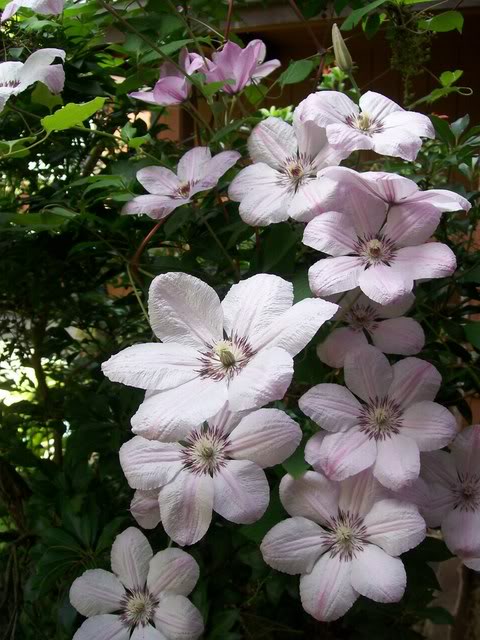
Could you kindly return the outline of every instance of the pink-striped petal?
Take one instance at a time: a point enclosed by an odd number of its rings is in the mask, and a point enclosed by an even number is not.
[[[348,389],[340,385],[328,383],[323,383],[313,387],[302,396],[299,400],[299,406],[303,413],[313,420],[320,426],[329,431],[345,431],[357,424],[363,407]]]

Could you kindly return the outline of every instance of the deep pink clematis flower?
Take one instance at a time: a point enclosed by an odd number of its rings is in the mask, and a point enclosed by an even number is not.
[[[429,491],[429,500],[423,502],[419,505],[428,525],[432,527],[441,527],[445,542],[452,553],[460,556],[467,566],[480,571],[480,425],[474,425],[464,429],[459,433],[450,447],[451,452],[439,451],[422,454],[422,466],[421,477],[427,484]]]
[[[317,180],[317,173],[327,166],[339,163],[343,157],[328,144],[324,130],[311,122],[294,122],[293,126],[276,117],[269,117],[254,128],[248,140],[249,153],[253,164],[241,170],[231,183],[229,190],[229,198],[240,203],[239,212],[243,220],[248,224],[262,226],[287,220],[290,216],[299,219],[304,219],[311,207],[311,201],[305,197],[305,188],[313,181]]]
[[[415,280],[444,277],[454,272],[456,265],[455,255],[446,245],[427,241],[438,225],[442,211],[467,209],[471,206],[464,198],[450,191],[436,190],[421,192],[412,181],[393,174],[377,173],[361,174],[339,167],[332,167],[325,170],[320,181],[307,186],[305,197],[312,205],[312,212],[320,213],[319,206],[325,211],[312,219],[306,226],[303,243],[332,256],[317,262],[309,271],[310,286],[315,295],[326,296],[350,290],[357,286],[371,299],[383,305],[398,301],[411,292]],[[322,194],[319,190],[324,179],[325,188]],[[330,206],[338,208],[326,210]]]
[[[164,63],[160,69],[160,78],[155,85],[152,91],[138,91],[127,94],[132,98],[144,101],[145,102],[162,106],[169,106],[181,104],[189,97],[191,90],[191,83],[182,71],[182,68],[188,76],[203,68],[204,64],[203,57],[195,53],[190,53],[184,48],[181,52],[179,58],[179,65],[180,69],[170,62]]]
[[[7,3],[1,15],[0,21],[3,22],[12,17],[22,7],[27,8],[41,15],[55,15],[59,14],[63,11],[65,0],[14,0]]]
[[[369,344],[369,340],[384,353],[404,355],[415,355],[424,347],[425,337],[422,327],[414,318],[402,317],[414,303],[414,294],[407,295],[398,303],[383,306],[369,300],[358,288],[344,295],[339,302],[340,308],[334,319],[342,322],[344,326],[333,329],[324,342],[318,345],[317,353],[321,361],[332,367],[339,368],[343,367],[346,354],[356,348]]]
[[[155,277],[149,292],[149,313],[153,331],[163,343],[133,345],[111,357],[102,367],[106,376],[111,380],[148,390],[146,398],[132,420],[133,432],[147,437],[177,440],[178,428],[183,429],[183,436],[214,415],[228,402],[228,409],[235,412],[261,407],[272,401],[283,398],[293,376],[293,357],[303,349],[324,322],[334,315],[338,306],[320,299],[305,299],[294,305],[292,284],[274,275],[259,274],[233,285],[221,304],[215,291],[201,280],[184,273],[169,273]]]
[[[226,408],[205,425],[193,430],[185,437],[179,434],[179,442],[162,442],[137,436],[122,446],[120,453],[120,461],[130,486],[141,491],[134,498],[131,513],[150,528],[154,520],[161,521],[167,533],[178,545],[194,544],[204,536],[210,525],[213,510],[228,520],[240,524],[248,524],[256,521],[264,514],[269,502],[269,486],[263,469],[281,463],[295,451],[302,437],[301,429],[285,412],[275,409],[260,409],[244,416],[230,413]],[[157,499],[157,511],[153,507],[151,501]]]
[[[13,95],[17,95],[25,90],[37,81],[44,83],[52,93],[58,93],[62,91],[65,80],[65,73],[61,64],[51,64],[57,58],[65,60],[65,51],[58,49],[42,49],[31,54],[23,64],[22,62],[10,61],[0,63],[0,112],[4,108],[6,101]]]
[[[290,574],[300,574],[300,596],[304,610],[321,622],[336,620],[348,611],[361,594],[377,602],[397,602],[402,598],[406,584],[406,573],[402,562],[397,556],[418,545],[425,537],[425,522],[414,505],[390,498],[368,470],[340,483],[330,481],[321,473],[309,471],[300,477],[284,476],[280,485],[280,495],[283,506],[292,517],[278,524],[267,533],[261,544],[261,551],[267,564],[280,571]]]
[[[192,197],[199,192],[214,188],[223,174],[231,168],[241,156],[237,151],[224,151],[212,157],[209,147],[195,147],[183,155],[178,164],[176,174],[169,169],[157,166],[147,167],[137,172],[137,179],[149,193],[149,195],[136,196],[123,207],[122,214],[145,214],[154,219],[162,219],[168,216],[178,207],[191,202]]]
[[[244,48],[231,41],[227,41],[221,49],[213,53],[211,62],[207,60],[206,65],[200,70],[205,72],[207,83],[218,82],[223,80],[227,81],[221,90],[233,95],[239,92],[246,86],[256,80],[260,80],[280,66],[280,60],[272,60],[265,62],[266,52],[265,44],[259,40],[253,40]]]
[[[299,116],[302,120],[311,120],[326,129],[329,142],[333,147],[348,156],[353,151],[363,149],[373,150],[382,155],[399,157],[409,161],[414,161],[422,144],[421,137],[435,138],[434,128],[428,117],[416,112],[406,111],[396,103],[380,94],[369,91],[362,95],[358,106],[345,94],[335,91],[319,91],[308,96],[297,108]]]
[[[441,382],[441,377],[437,369],[428,362],[415,358],[406,358],[391,366],[385,356],[374,346],[364,346],[348,353],[345,358],[344,371],[346,387],[329,383],[316,385],[300,398],[299,405],[303,412],[329,433],[320,432],[310,439],[305,449],[305,458],[316,470],[322,470],[330,479],[341,480],[372,466],[373,474],[386,487],[395,491],[418,478],[420,471],[420,451],[432,451],[446,446],[457,432],[454,416],[445,408],[433,401]]]
[[[169,639],[196,640],[203,631],[203,622],[200,612],[187,598],[199,579],[199,568],[196,561],[181,549],[169,548],[154,554],[144,534],[132,526],[115,539],[111,552],[111,565],[113,573],[102,569],[87,570],[73,582],[70,591],[70,601],[74,608],[87,618],[75,634],[73,640],[162,640]]]

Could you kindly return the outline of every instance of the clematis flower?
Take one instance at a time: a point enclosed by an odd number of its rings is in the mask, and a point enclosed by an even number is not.
[[[420,470],[420,451],[432,451],[446,446],[456,434],[455,418],[448,410],[433,401],[441,382],[441,375],[432,364],[416,358],[406,358],[391,366],[385,356],[375,347],[368,345],[349,352],[345,357],[344,374],[346,387],[335,384],[319,384],[308,391],[299,399],[299,406],[304,413],[329,433],[319,432],[310,439],[305,449],[305,459],[317,470],[322,470],[330,479],[341,480],[372,466],[374,476],[386,487],[396,491],[418,478]]]
[[[200,192],[214,188],[223,174],[227,171],[236,163],[241,155],[235,151],[224,151],[212,157],[209,147],[195,147],[183,155],[178,164],[176,173],[167,168],[155,166],[144,168],[137,172],[137,179],[150,194],[137,196],[126,204],[122,211],[123,214],[145,214],[154,219],[162,219],[168,216],[178,207],[191,202],[193,196]]]
[[[368,339],[381,351],[389,354],[412,355],[417,354],[424,346],[425,338],[423,330],[420,324],[412,318],[402,317],[412,305],[415,299],[413,294],[407,295],[398,303],[383,306],[373,302],[357,289],[343,296],[339,302],[340,308],[336,315],[337,322],[342,321],[346,326],[333,329],[324,342],[318,345],[317,352],[319,359],[331,367],[339,368],[343,367],[346,354],[350,351],[368,344]]]
[[[228,409],[234,412],[257,408],[283,397],[291,381],[293,373],[293,356],[303,349],[323,323],[336,313],[337,306],[324,300],[306,299],[292,306],[293,298],[292,284],[274,275],[259,274],[233,285],[221,304],[215,291],[201,280],[184,273],[168,273],[156,277],[151,283],[149,295],[149,313],[152,330],[163,343],[133,345],[103,363],[103,372],[111,380],[148,390],[146,398],[132,419],[133,431],[146,437],[177,440],[180,428],[183,436],[214,415],[228,402]]]
[[[227,410],[222,411],[205,425],[192,431],[178,442],[162,442],[137,436],[122,446],[120,453],[121,466],[131,487],[142,491],[133,510],[149,525],[158,517],[162,522],[166,532],[178,545],[194,544],[204,536],[210,525],[213,510],[228,520],[240,524],[254,523],[263,515],[269,503],[269,486],[263,468],[280,464],[294,452],[301,440],[302,433],[298,425],[285,412],[275,409],[259,409],[239,419]],[[159,512],[153,510],[151,502],[156,496]]]
[[[347,156],[354,151],[362,149],[373,150],[382,155],[393,156],[412,161],[415,159],[422,144],[421,137],[435,138],[434,128],[428,117],[416,112],[406,111],[393,101],[380,94],[369,91],[361,96],[358,107],[346,94],[335,91],[319,91],[308,96],[298,107],[302,119],[313,121],[320,126],[326,128],[328,141],[335,148]]]
[[[27,8],[41,15],[56,15],[61,13],[64,8],[64,0],[14,0],[7,3],[2,13],[0,22],[4,22],[10,18],[22,7]]]
[[[377,602],[398,602],[404,593],[406,582],[406,573],[399,555],[418,545],[425,537],[425,522],[414,505],[387,497],[368,470],[340,483],[331,482],[323,474],[308,470],[303,476],[295,479],[289,475],[283,477],[280,486],[280,495],[283,506],[292,517],[274,526],[263,539],[261,549],[265,562],[275,569],[290,574],[300,574],[300,598],[305,611],[321,622],[336,620],[348,611],[361,594]]]
[[[469,568],[480,570],[480,425],[474,425],[464,429],[458,434],[450,448],[452,452],[438,451],[422,454],[422,469],[421,476],[430,490],[430,500],[420,506],[429,527],[441,527],[444,539],[451,552],[461,557]]]
[[[65,80],[65,76],[63,68],[61,64],[51,64],[56,58],[60,58],[63,62],[65,59],[65,51],[58,49],[50,49],[39,50],[31,54],[24,63],[15,61],[9,61],[0,63],[0,112],[4,108],[6,101],[13,95],[17,95],[25,90],[37,81],[44,83],[52,93],[58,93],[62,91]]]
[[[315,180],[319,171],[329,165],[338,164],[342,158],[328,143],[324,130],[311,122],[294,121],[293,126],[276,117],[269,117],[254,128],[248,140],[249,153],[253,164],[241,170],[231,183],[229,190],[229,198],[240,203],[239,214],[247,224],[262,226],[287,220],[289,216],[299,219],[306,215],[311,205],[304,195],[305,189],[310,182]]]
[[[154,555],[151,547],[143,533],[131,526],[115,539],[111,552],[111,564],[113,573],[100,569],[88,570],[73,582],[70,591],[70,601],[73,607],[87,618],[75,634],[73,640],[196,640],[203,631],[203,622],[199,611],[187,598],[198,580],[199,568],[195,560],[184,551],[176,548],[168,548]]]
[[[303,240],[304,244],[332,256],[320,260],[309,269],[309,280],[311,289],[317,296],[327,296],[350,290],[358,286],[372,300],[382,305],[397,302],[412,291],[415,280],[438,278],[452,274],[456,267],[456,259],[449,247],[440,243],[426,242],[438,224],[440,209],[466,207],[466,201],[455,194],[434,194],[430,200],[426,197],[417,207],[411,200],[406,205],[399,203],[398,194],[389,198],[395,202],[386,216],[387,205],[384,199],[357,189],[355,200],[336,201],[342,212],[331,210],[317,216],[306,225]],[[386,198],[393,185],[402,186],[393,178],[386,178],[384,173],[379,179],[381,186],[376,187],[377,191],[385,188]],[[415,193],[418,201],[421,194]]]
[[[207,61],[205,66],[201,70],[205,72],[207,83],[227,81],[221,89],[225,92],[231,94],[239,93],[245,86],[268,75],[281,65],[280,61],[275,59],[265,62],[266,52],[265,44],[259,40],[253,40],[244,48],[231,41],[227,41],[222,49],[213,53],[211,61]]]
[[[202,68],[204,65],[204,60],[199,54],[193,53],[189,53],[185,47],[181,52],[179,58],[179,65],[180,69],[170,62],[164,63],[160,69],[160,78],[155,85],[152,91],[139,91],[128,93],[129,97],[153,104],[164,106],[169,106],[181,104],[189,97],[191,90],[191,83],[181,69],[183,69],[187,75],[191,75]]]

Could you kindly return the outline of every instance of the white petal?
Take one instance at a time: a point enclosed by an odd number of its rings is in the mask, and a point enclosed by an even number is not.
[[[163,596],[155,611],[154,616],[155,625],[159,631],[165,635],[168,640],[195,640],[203,633],[203,622],[201,614],[195,606],[183,595],[168,595]]]
[[[364,518],[363,523],[367,530],[368,541],[380,547],[389,555],[397,556],[417,546],[424,538],[426,534],[425,522],[414,505],[394,499],[386,499],[375,503],[370,511]]]
[[[149,291],[149,316],[153,331],[164,342],[177,342],[198,348],[223,338],[223,316],[218,296],[212,288],[197,278],[184,273],[168,273],[156,277],[151,283]]]
[[[395,270],[404,273],[414,280],[423,279],[442,278],[453,274],[456,268],[456,259],[455,255],[447,245],[436,242],[431,242],[417,246],[410,246],[399,249],[396,257],[393,263]]]
[[[395,435],[384,440],[379,440],[377,444],[377,457],[374,469],[374,475],[384,486],[395,491],[400,489],[417,478],[418,478],[420,470],[420,458],[418,446],[413,439],[399,435]]]
[[[421,451],[431,451],[436,449],[440,449],[449,444],[456,434],[456,421],[452,413],[444,407],[436,403],[429,401],[425,401],[416,403],[407,408],[403,415],[401,432],[415,441]]]
[[[362,291],[372,300],[381,305],[388,305],[399,301],[411,293],[413,286],[413,280],[408,271],[397,268],[396,262],[393,262],[391,267],[380,263],[364,270],[359,274],[358,283]]]
[[[143,588],[146,582],[149,563],[153,555],[152,549],[145,535],[139,530],[133,527],[130,527],[116,537],[111,550],[111,564],[113,572],[118,576],[120,580],[128,589]]]
[[[279,118],[273,117],[269,117],[254,128],[248,140],[248,148],[250,156],[254,163],[259,162],[263,162],[274,168],[280,168],[285,161],[296,154],[297,148],[297,142],[294,131],[291,125]]]
[[[348,389],[340,385],[328,383],[323,383],[313,387],[302,396],[299,400],[299,406],[303,413],[313,420],[320,426],[329,431],[344,431],[357,424],[360,415],[362,411],[362,406]]]
[[[121,608],[121,601],[125,593],[125,589],[116,576],[109,572],[102,569],[86,570],[80,577],[75,580],[71,586],[69,596],[70,602],[75,609],[84,616],[89,617],[101,614],[111,613],[117,611]]]
[[[364,401],[367,402],[376,398],[380,399],[386,396],[393,378],[393,371],[386,357],[375,347],[368,345],[347,354],[345,358],[344,369],[345,382],[349,389]]]
[[[293,284],[277,276],[268,274],[258,274],[232,286],[222,302],[222,306],[224,317],[225,330],[228,336],[236,335],[240,337],[256,336],[290,308],[293,303]]]
[[[159,498],[161,519],[166,532],[175,542],[181,546],[193,544],[202,538],[207,531],[211,521],[214,491],[212,478],[208,475],[199,475],[186,471],[181,471],[174,480],[161,489]]]
[[[442,523],[442,531],[446,545],[454,554],[463,557],[480,556],[480,510],[463,511],[457,508],[447,514]]]
[[[360,109],[365,112],[373,118],[381,121],[390,113],[403,111],[402,107],[383,95],[372,91],[368,91],[361,96],[359,103]]]
[[[160,513],[158,499],[158,491],[154,490],[150,491],[145,491],[137,490],[134,495],[130,504],[130,512],[140,526],[145,529],[153,529],[160,523]]]
[[[176,443],[164,443],[153,440],[148,440],[137,435],[122,446],[119,452],[122,469],[131,487],[136,489],[149,490],[157,489],[172,480],[183,467],[182,458],[183,447]]]
[[[280,175],[274,169],[269,170],[274,174],[266,180],[264,184],[259,184],[242,199],[239,209],[240,216],[245,223],[254,226],[265,226],[281,222],[287,220],[289,216],[289,207],[292,201],[292,196],[287,187],[279,182]]]
[[[177,198],[173,199],[169,196],[147,195],[141,195],[135,197],[128,201],[122,209],[121,213],[126,215],[135,214],[146,214],[153,219],[162,220],[172,213],[175,209],[189,202],[190,198]]]
[[[471,569],[476,571],[480,571],[480,558],[462,558],[462,560],[465,566]]]
[[[198,564],[194,558],[183,550],[176,548],[169,548],[155,554],[150,562],[150,566],[147,581],[147,586],[151,593],[157,597],[163,592],[167,592],[181,595],[188,596],[194,588],[198,580],[200,572]]]
[[[311,266],[308,273],[309,279],[309,285],[312,291],[316,296],[323,297],[351,290],[358,286],[359,277],[363,272],[363,266],[360,258],[353,256],[342,256],[322,259]]]
[[[437,369],[428,362],[417,358],[410,357],[401,360],[393,365],[393,380],[391,385],[390,394],[402,407],[407,407],[414,403],[429,400],[433,400],[437,393],[441,383],[441,376]]]
[[[118,382],[139,388],[165,391],[177,387],[198,377],[199,359],[199,352],[188,346],[173,343],[169,344],[146,343],[131,346],[113,356],[102,365],[102,371],[111,381]]]
[[[371,469],[367,469],[360,473],[345,480],[341,484],[339,500],[339,509],[364,516],[371,510],[373,506],[378,500],[382,500],[390,495],[374,476]]]
[[[397,602],[402,598],[406,585],[406,573],[402,561],[397,558],[393,558],[375,545],[367,544],[364,548],[352,561],[351,578],[352,586],[358,593],[375,601],[384,603]]]
[[[401,317],[388,319],[379,322],[376,328],[370,331],[372,338],[373,344],[383,352],[389,354],[412,355],[416,354],[423,348],[425,341],[425,335],[421,326],[417,321],[412,318]]]
[[[476,424],[468,427],[462,430],[460,434],[456,438],[451,448],[454,459],[458,469],[463,473],[477,473],[480,465],[480,425]]]
[[[247,460],[228,460],[222,468],[213,476],[214,494],[213,508],[219,515],[232,522],[239,524],[250,524],[260,519],[268,506],[270,495],[269,486],[264,471],[256,464]]]
[[[136,177],[138,181],[149,193],[157,195],[164,195],[173,196],[176,192],[181,184],[181,182],[177,176],[170,170],[166,168],[157,166],[150,167],[146,167],[137,172]]]
[[[320,524],[327,524],[338,512],[339,484],[328,480],[323,474],[313,471],[308,471],[296,479],[288,474],[282,478],[279,491],[281,502],[289,515],[305,517]]]
[[[140,626],[134,629],[130,640],[167,640],[165,636],[156,629],[149,624],[144,627]]]
[[[331,557],[328,552],[319,559],[311,572],[302,576],[300,580],[300,595],[303,608],[317,620],[327,622],[336,620],[346,613],[358,598],[358,594],[351,585],[351,562],[343,561],[339,556]]]
[[[125,626],[118,615],[106,614],[92,617],[85,620],[81,626],[74,635],[73,640],[128,640],[130,635],[130,629]]]
[[[325,531],[318,525],[312,521],[302,517],[295,517],[283,521],[274,526],[264,537],[260,547],[263,558],[268,565],[279,571],[290,574],[307,573],[311,571],[319,556],[327,550],[329,544],[326,540]]]
[[[283,398],[290,384],[293,374],[293,359],[285,350],[277,348],[262,349],[240,372],[232,381],[229,388],[229,408],[233,411],[240,411],[250,409],[259,408],[275,400],[279,400]]]
[[[228,455],[233,458],[249,460],[264,468],[280,464],[295,451],[302,438],[302,432],[298,424],[283,411],[271,408],[254,411],[242,419],[237,427],[230,433],[229,440]]]
[[[177,171],[177,175],[181,181],[192,182],[203,177],[205,175],[207,166],[211,160],[211,153],[209,147],[202,147],[193,147],[183,155],[178,164]]]
[[[357,105],[347,96],[341,92],[333,91],[321,91],[311,94],[298,105],[294,112],[294,121],[298,127],[298,121],[302,122],[311,120],[323,127],[333,123],[343,123],[348,116],[358,114],[359,110]]]
[[[308,223],[305,229],[302,241],[305,245],[333,256],[343,256],[353,252],[357,239],[357,235],[354,230],[352,217],[347,213],[342,213],[335,211],[328,211],[316,216],[312,221]]]
[[[353,350],[364,346],[368,344],[367,339],[363,331],[356,331],[349,327],[340,327],[332,331],[327,337],[324,342],[317,346],[317,354],[320,360],[329,366],[335,368],[343,368],[345,359],[347,353]]]
[[[241,157],[239,152],[235,151],[224,151],[215,155],[202,169],[205,174],[201,177],[197,177],[191,188],[191,193],[192,195],[198,192],[215,187],[220,179],[237,161]]]
[[[377,449],[375,441],[369,438],[357,428],[353,428],[345,432],[329,434],[323,439],[318,458],[317,463],[328,478],[332,480],[341,481],[362,471],[372,466],[375,461],[377,453]]]

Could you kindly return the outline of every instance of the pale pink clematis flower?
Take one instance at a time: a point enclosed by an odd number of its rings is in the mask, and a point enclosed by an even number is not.
[[[339,163],[342,158],[328,143],[324,130],[311,122],[294,121],[293,126],[276,117],[269,117],[254,128],[248,140],[248,148],[253,164],[241,170],[231,183],[229,190],[229,198],[240,203],[239,212],[243,220],[249,225],[262,226],[287,220],[290,216],[299,219],[306,215],[312,204],[305,197],[304,192],[309,183],[317,179],[317,173],[326,166]]]
[[[437,369],[428,362],[415,358],[406,358],[391,366],[385,356],[375,347],[368,345],[350,352],[345,356],[344,373],[346,387],[330,383],[316,385],[300,398],[299,405],[303,412],[329,433],[319,432],[310,439],[305,450],[305,458],[316,470],[322,470],[330,479],[341,480],[373,466],[373,475],[386,487],[396,491],[418,478],[420,471],[420,451],[432,451],[446,446],[456,434],[455,418],[447,409],[433,401],[442,380]]]
[[[41,15],[56,15],[61,13],[64,8],[64,0],[13,0],[6,5],[2,13],[0,21],[3,22],[10,18],[22,7],[27,8]]]
[[[356,289],[344,295],[339,302],[340,308],[334,319],[342,322],[345,326],[333,329],[324,342],[318,345],[317,352],[319,359],[331,367],[339,368],[343,367],[346,354],[353,349],[369,344],[369,340],[384,353],[404,355],[415,355],[424,347],[425,337],[422,327],[415,319],[407,317],[401,317],[413,304],[415,298],[412,294],[405,296],[400,302],[384,306],[371,301],[360,290]]]
[[[181,104],[189,97],[191,90],[191,83],[185,74],[190,76],[204,66],[204,59],[198,54],[194,53],[190,53],[184,48],[181,52],[179,58],[179,65],[180,69],[170,62],[164,63],[160,69],[160,78],[155,85],[152,91],[138,91],[127,94],[132,98],[144,101],[145,102],[162,106],[169,106]],[[183,69],[186,73],[181,73]]]
[[[419,505],[429,526],[434,527],[440,526],[446,543],[451,552],[461,557],[467,566],[480,571],[480,425],[473,425],[464,429],[459,433],[450,447],[451,452],[439,451],[423,454],[421,459],[422,465],[421,477],[426,483],[430,491],[430,499]]]
[[[291,518],[279,523],[268,532],[260,546],[265,562],[275,569],[290,574],[300,574],[300,596],[304,610],[320,622],[336,620],[348,611],[361,594],[377,602],[398,602],[404,593],[406,582],[406,573],[402,562],[397,556],[418,545],[425,537],[425,522],[414,505],[390,498],[368,470],[340,483],[330,481],[323,474],[308,470],[304,475],[296,479],[289,475],[283,477],[280,486],[281,501]]]
[[[466,200],[450,192],[436,193],[429,198],[426,192],[415,191],[413,196],[402,203],[399,193],[394,194],[394,188],[408,188],[410,181],[381,174],[377,177],[364,179],[358,174],[357,182],[364,181],[364,185],[370,186],[378,180],[378,186],[370,189],[356,189],[353,196],[348,196],[343,200],[339,197],[334,201],[343,212],[331,210],[317,216],[306,225],[303,241],[306,245],[333,256],[320,260],[309,269],[310,286],[315,295],[326,296],[350,290],[358,286],[369,298],[382,305],[397,302],[412,291],[415,280],[438,278],[452,274],[456,266],[455,256],[449,247],[440,243],[426,242],[437,226],[442,208],[469,208]],[[352,178],[352,174],[332,173],[328,175],[335,175],[338,180],[343,176]],[[380,190],[385,190],[385,198],[377,197]],[[345,193],[341,188],[338,193]]]
[[[65,51],[58,49],[42,49],[31,54],[24,63],[15,61],[9,61],[0,63],[0,111],[4,109],[5,104],[10,97],[19,94],[38,81],[44,83],[52,93],[58,93],[62,91],[65,80],[65,73],[61,64],[51,64],[57,58],[65,60]]]
[[[125,205],[122,214],[145,214],[154,219],[162,219],[168,216],[177,208],[190,202],[195,194],[215,187],[220,179],[237,161],[241,157],[237,151],[224,151],[212,157],[209,147],[195,147],[184,154],[179,161],[176,173],[167,168],[155,166],[144,168],[137,172],[136,178],[150,194],[135,197]]]
[[[228,520],[240,524],[250,524],[261,518],[269,504],[269,485],[263,469],[281,463],[295,451],[302,437],[301,428],[285,412],[273,409],[260,409],[242,417],[225,409],[203,426],[191,431],[186,437],[180,436],[179,442],[162,442],[137,436],[123,445],[120,451],[121,466],[131,487],[143,491],[136,495],[132,512],[149,525],[158,517],[169,537],[182,546],[194,544],[205,535],[210,525],[213,510]],[[151,503],[156,489],[159,512],[154,511]]]
[[[358,106],[345,94],[335,91],[319,91],[308,96],[298,107],[301,119],[313,121],[320,126],[326,128],[329,144],[347,156],[353,151],[362,149],[373,150],[382,155],[393,156],[412,161],[415,159],[422,144],[421,137],[435,138],[435,129],[427,116],[416,112],[406,111],[396,103],[381,94],[369,91],[362,95]]]
[[[215,82],[228,81],[222,88],[225,93],[236,94],[253,81],[260,80],[272,72],[281,65],[280,60],[272,60],[265,62],[266,52],[265,44],[259,40],[253,40],[244,48],[231,41],[227,41],[221,49],[213,53],[211,62],[207,60],[201,71],[205,72],[207,82],[211,83]]]
[[[284,396],[293,376],[293,357],[303,349],[324,322],[334,315],[338,306],[323,300],[305,299],[294,305],[292,284],[275,275],[259,274],[233,285],[221,304],[215,291],[201,280],[184,273],[168,273],[156,277],[151,283],[149,295],[149,314],[153,331],[163,343],[140,344],[125,349],[103,364],[103,371],[110,380],[145,389],[148,395],[132,419],[133,431],[146,437],[177,440],[180,428],[183,436],[214,415],[228,402],[228,409],[235,412],[261,407]]]
[[[88,570],[73,582],[70,591],[70,601],[74,608],[87,618],[75,634],[73,640],[196,640],[203,631],[203,622],[200,612],[187,598],[198,580],[199,568],[196,562],[189,554],[178,548],[168,548],[154,555],[151,547],[144,534],[131,526],[115,539],[111,552],[111,565],[113,573],[100,569]]]

